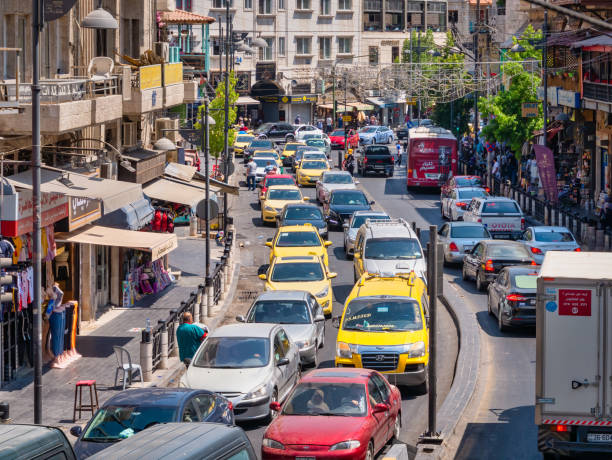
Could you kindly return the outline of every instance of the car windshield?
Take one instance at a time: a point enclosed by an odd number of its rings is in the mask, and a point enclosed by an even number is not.
[[[313,206],[303,207],[298,207],[295,206],[287,208],[284,218],[288,220],[323,220],[323,216],[321,210]]]
[[[300,167],[302,169],[325,169],[326,167],[325,163],[321,161],[303,161]]]
[[[259,133],[264,131],[272,127],[273,125],[273,123],[264,123],[255,130],[255,132]]]
[[[324,147],[326,146],[325,141],[324,141],[321,139],[312,138],[305,141],[308,146]]]
[[[543,232],[538,231],[534,232],[535,236],[535,240],[539,242],[573,242],[575,241],[572,235],[569,231],[557,231]]]
[[[324,183],[335,184],[349,184],[353,183],[353,180],[351,175],[347,174],[329,174],[324,177]]]
[[[517,274],[512,277],[512,285],[519,289],[532,289],[535,291],[537,288],[537,272],[526,274]]]
[[[481,182],[480,178],[476,177],[458,177],[454,179],[457,187],[481,186]]]
[[[489,246],[487,250],[487,257],[494,258],[498,258],[505,259],[503,258],[512,259],[518,258],[521,259],[529,259],[530,255],[527,249],[523,246],[519,244],[515,245],[509,245],[495,244]]]
[[[287,402],[283,406],[282,415],[303,416],[341,416],[362,417],[366,415],[367,409],[365,386],[359,383],[313,382],[303,382],[298,385]]]
[[[267,199],[272,200],[302,200],[299,190],[287,189],[270,189],[268,195]]]
[[[331,136],[344,137],[345,133],[345,131],[343,130],[335,130],[329,135]]]
[[[417,240],[413,238],[377,238],[373,239],[367,239],[364,252],[364,258],[369,259],[389,260],[390,259],[414,259],[422,257],[421,249]]]
[[[287,151],[296,151],[298,147],[302,146],[299,144],[287,144],[284,150]]]
[[[215,368],[248,368],[263,367],[267,365],[269,361],[269,342],[267,338],[251,337],[209,337],[204,343],[195,356],[193,362],[194,367]]]
[[[337,205],[354,205],[367,206],[368,202],[364,194],[359,192],[357,193],[332,193],[330,204]]]
[[[388,220],[390,216],[382,215],[359,215],[354,217],[352,223],[351,228],[358,228],[362,226],[360,225],[363,225],[367,219],[374,220]]]
[[[266,187],[269,187],[277,185],[295,185],[293,178],[289,177],[283,177],[281,178],[268,178],[265,183]]]
[[[267,147],[272,148],[273,146],[272,142],[269,140],[263,139],[259,140],[255,139],[256,140],[251,141],[249,147]]]
[[[270,158],[255,158],[252,160],[254,160],[258,168],[262,168],[267,166],[268,164],[273,165],[276,163]]]
[[[281,247],[299,247],[320,246],[321,244],[317,231],[296,231],[294,232],[281,232],[276,242],[276,246]]]
[[[458,194],[457,199],[462,200],[469,200],[476,197],[484,197],[488,196],[488,193],[483,189],[479,190],[466,190],[458,191]]]
[[[310,324],[310,316],[308,311],[308,307],[305,301],[301,300],[271,300],[269,301],[257,301],[251,309],[247,318],[247,322],[254,323],[298,324]]]
[[[371,146],[366,149],[365,154],[366,156],[371,155],[390,155],[390,151],[387,147],[383,146]]]
[[[251,136],[237,136],[236,141],[237,142],[244,143],[249,142],[254,138]]]
[[[482,214],[489,213],[520,213],[520,209],[516,203],[512,201],[488,201],[484,203]]]
[[[109,405],[99,410],[95,415],[84,434],[82,440],[90,442],[114,442],[131,437],[133,435],[153,425],[161,423],[167,423],[176,421],[177,407],[127,405],[123,406],[117,405]]]
[[[377,131],[377,127],[369,127],[365,128],[361,128],[363,129],[359,132],[366,133],[375,133]]]
[[[414,299],[406,298],[393,298],[389,299],[369,298],[356,298],[347,305],[342,328],[346,330],[383,331],[389,330],[400,331],[408,331],[421,330],[423,326],[419,305]]]
[[[325,160],[327,159],[324,153],[305,153],[303,157],[304,160]]]
[[[453,238],[491,238],[491,236],[487,229],[483,226],[477,225],[479,226],[457,226],[451,228],[450,237]]]
[[[320,281],[324,279],[323,271],[320,263],[314,262],[302,262],[298,263],[279,263],[274,266],[271,276],[271,281],[280,282],[301,282]]]

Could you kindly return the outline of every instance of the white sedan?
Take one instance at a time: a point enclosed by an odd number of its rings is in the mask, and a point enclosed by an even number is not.
[[[322,135],[323,131],[311,125],[303,124],[301,125],[295,125],[295,131],[296,141],[300,141],[303,140],[305,135],[310,134],[317,134]]]
[[[355,189],[358,182],[354,180],[351,174],[347,171],[332,170],[324,172],[316,184],[316,198],[321,203],[327,202],[332,190],[343,189]]]
[[[519,241],[521,242],[529,249],[537,264],[541,265],[544,259],[546,252],[550,250],[559,251],[580,251],[581,249],[570,230],[565,227],[555,226],[534,226],[526,229]]]
[[[448,196],[441,198],[441,213],[443,218],[447,218],[453,221],[462,220],[464,212],[467,208],[473,198],[478,197],[484,197],[488,196],[487,192],[482,188],[476,187],[463,187],[459,188],[454,188]]]

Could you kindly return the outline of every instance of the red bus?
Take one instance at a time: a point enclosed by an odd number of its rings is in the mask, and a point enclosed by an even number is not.
[[[417,186],[432,187],[441,186],[451,174],[456,176],[458,163],[457,148],[457,141],[454,135],[450,131],[440,127],[423,126],[410,129],[408,135],[407,162],[407,187]]]

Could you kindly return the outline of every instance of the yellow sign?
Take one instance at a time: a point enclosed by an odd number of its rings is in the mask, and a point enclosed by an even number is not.
[[[406,98],[406,104],[408,105],[415,106],[417,101],[415,100],[417,99]]]
[[[168,63],[164,64],[164,86],[175,84],[183,83],[183,65],[182,61],[177,63]]]
[[[350,115],[343,115],[342,118],[343,122],[351,122],[352,120],[352,116]]]
[[[537,118],[539,115],[539,110],[540,102],[526,102],[522,104],[522,117],[525,118]]]
[[[283,96],[281,99],[282,104],[283,103],[287,103],[289,102],[289,98],[287,96]]]
[[[140,88],[142,90],[161,87],[162,85],[162,73],[161,64],[156,64],[158,65],[144,66],[139,68],[139,72]]]

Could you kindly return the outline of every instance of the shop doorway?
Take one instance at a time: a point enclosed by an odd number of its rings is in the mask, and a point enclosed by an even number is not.
[[[95,261],[96,261],[95,268],[95,275],[96,303],[98,307],[105,307],[110,301],[110,284],[109,280],[110,276],[110,248],[107,246],[96,246]]]

